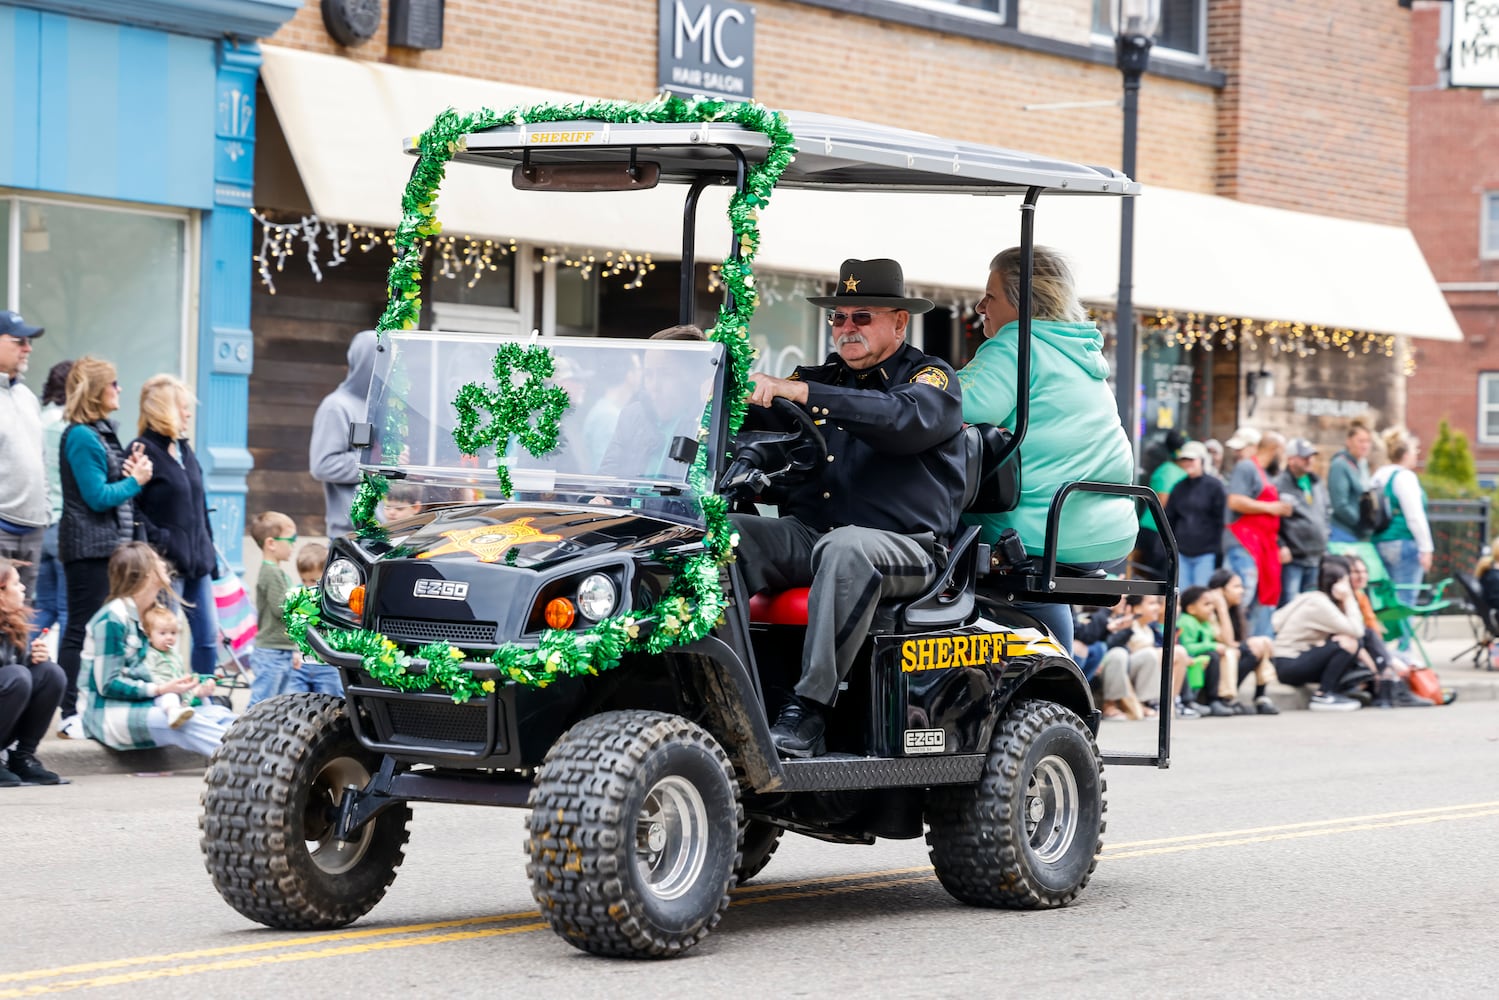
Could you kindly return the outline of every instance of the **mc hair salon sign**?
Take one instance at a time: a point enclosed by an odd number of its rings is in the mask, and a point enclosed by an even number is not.
[[[1452,0],[1452,30],[1450,56],[1450,86],[1457,87],[1499,88],[1499,0]]]

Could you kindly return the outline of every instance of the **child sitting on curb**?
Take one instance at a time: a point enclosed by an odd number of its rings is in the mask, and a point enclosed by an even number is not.
[[[146,657],[146,665],[156,684],[165,684],[178,678],[190,676],[176,649],[180,626],[176,611],[159,604],[148,607],[140,613],[142,624],[146,631],[150,649]],[[213,682],[209,680],[199,684],[197,688],[184,695],[170,692],[158,695],[152,700],[167,713],[167,725],[175,730],[192,718],[195,713],[192,705],[213,695]]]
[[[1204,586],[1191,586],[1181,592],[1180,601],[1183,611],[1177,623],[1177,641],[1191,658],[1188,665],[1184,700],[1189,704],[1196,702],[1202,714],[1219,718],[1239,714],[1219,697],[1219,677],[1226,646],[1220,642],[1214,620],[1215,616],[1214,603]]]

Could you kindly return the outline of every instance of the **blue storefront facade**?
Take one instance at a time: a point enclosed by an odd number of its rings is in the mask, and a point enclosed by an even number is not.
[[[254,360],[250,318],[254,141],[259,45],[301,7],[301,0],[37,0],[24,6],[0,4],[0,255],[0,303],[48,329],[34,351],[28,382],[39,392],[51,364],[88,353],[111,360],[121,372],[121,438],[135,436],[140,382],[158,372],[175,372],[192,385],[200,400],[193,437],[206,477],[216,537],[234,562],[239,562],[250,455],[245,445],[249,374]]]

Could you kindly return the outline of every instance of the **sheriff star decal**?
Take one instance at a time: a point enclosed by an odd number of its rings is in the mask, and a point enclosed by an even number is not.
[[[857,277],[851,274],[844,282],[845,290],[850,293],[857,292],[860,281]]]
[[[490,563],[497,561],[507,550],[516,545],[538,542],[561,541],[563,536],[543,532],[531,525],[533,517],[524,517],[508,523],[445,531],[440,534],[449,541],[416,556],[421,560],[447,554],[466,552],[476,556],[481,562]]]
[[[944,390],[948,387],[949,381],[947,374],[939,368],[934,366],[926,366],[921,369],[911,378],[910,382],[928,384]]]

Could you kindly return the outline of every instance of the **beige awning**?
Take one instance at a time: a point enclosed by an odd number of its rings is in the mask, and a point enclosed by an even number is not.
[[[1409,229],[1253,205],[1230,199],[1149,187],[1136,202],[1134,302],[1139,309],[1294,322],[1460,342],[1462,333]],[[261,73],[312,208],[325,219],[390,228],[399,220],[400,198],[413,161],[401,151],[401,139],[418,133],[448,106],[461,111],[583,99],[575,95],[267,46]],[[761,268],[833,276],[844,257],[895,257],[914,284],[978,296],[992,254],[1018,241],[1018,200],[951,195],[881,194],[784,190],[762,214]],[[439,217],[450,232],[576,249],[625,250],[671,258],[680,253],[682,191],[664,187],[626,195],[515,192],[503,171],[454,163],[439,195]],[[1074,263],[1083,300],[1106,307],[1116,297],[1120,206],[1115,199],[1044,197],[1035,216],[1037,241],[1066,251]],[[727,194],[717,189],[704,194],[697,230],[700,259],[716,259],[729,240],[722,214]]]

